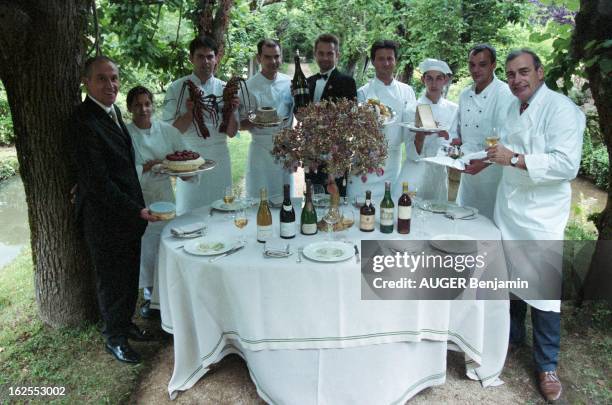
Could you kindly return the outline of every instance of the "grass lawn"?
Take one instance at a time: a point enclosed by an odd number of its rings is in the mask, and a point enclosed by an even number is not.
[[[235,138],[229,139],[228,144],[232,166],[232,180],[233,184],[239,184],[243,179],[245,175],[248,151],[251,135],[248,131],[240,131]]]

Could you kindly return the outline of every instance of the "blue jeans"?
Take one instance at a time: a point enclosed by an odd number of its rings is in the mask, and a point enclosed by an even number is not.
[[[541,311],[534,307],[531,307],[531,313],[533,333],[533,355],[537,370],[540,372],[556,370],[560,345],[560,313]],[[510,307],[510,316],[511,320],[510,331],[510,343],[519,346],[524,344],[526,336],[525,323],[527,305],[523,300],[511,300]]]

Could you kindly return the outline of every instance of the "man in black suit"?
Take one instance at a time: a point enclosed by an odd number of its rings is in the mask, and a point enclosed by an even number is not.
[[[329,34],[322,34],[316,39],[314,47],[315,59],[319,67],[320,73],[307,78],[311,100],[316,103],[322,100],[329,100],[334,101],[343,98],[351,100],[355,100],[357,96],[357,92],[355,80],[351,77],[340,72],[336,67],[339,57],[339,40],[335,35]],[[324,186],[328,183],[328,178],[323,165],[318,168],[317,173],[306,173],[306,179],[310,179],[313,184],[320,184]],[[341,197],[346,195],[346,176],[336,179],[336,183],[340,192]]]
[[[76,197],[76,210],[77,218],[92,259],[96,280],[96,290],[101,316],[105,323],[103,334],[106,339],[106,349],[120,361],[138,364],[141,356],[130,347],[127,339],[150,340],[149,335],[136,327],[131,320],[137,303],[141,238],[149,221],[156,220],[146,208],[135,168],[134,151],[129,134],[122,120],[120,111],[114,105],[120,86],[117,65],[107,57],[99,56],[86,61],[83,81],[88,94],[84,102],[76,107],[71,123],[71,129],[74,142],[74,157],[78,178]]]

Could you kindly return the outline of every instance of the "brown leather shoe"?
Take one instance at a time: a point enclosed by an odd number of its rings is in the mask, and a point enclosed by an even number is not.
[[[539,385],[540,390],[542,394],[548,402],[553,402],[557,401],[560,397],[562,392],[562,385],[556,373],[556,369],[552,371],[542,372],[538,373]]]

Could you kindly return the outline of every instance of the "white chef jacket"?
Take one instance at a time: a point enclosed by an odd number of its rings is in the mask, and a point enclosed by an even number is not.
[[[135,152],[135,163],[146,206],[154,202],[165,201],[174,202],[175,198],[169,176],[158,175],[150,171],[143,173],[144,164],[152,160],[163,160],[166,155],[178,150],[186,150],[180,133],[176,128],[164,122],[153,120],[151,128],[147,130],[140,129],[133,123],[126,125],[131,137]],[[154,286],[154,271],[156,263],[161,232],[167,221],[149,222],[142,239],[139,288]]]
[[[396,182],[400,171],[402,146],[405,129],[398,124],[406,120],[404,116],[408,108],[413,108],[416,98],[414,91],[410,85],[394,80],[388,85],[375,77],[357,91],[357,98],[359,102],[365,102],[369,99],[376,99],[393,109],[398,116],[395,123],[384,127],[384,134],[388,144],[388,155],[385,162],[383,175],[379,176],[374,173],[368,175],[365,183],[361,180],[361,176],[350,176],[347,187],[347,197],[351,200],[356,196],[365,198],[365,190],[371,190],[373,203],[377,203],[382,200],[384,193],[384,181],[390,181],[392,185]],[[401,190],[392,189],[393,196],[401,194]]]
[[[426,135],[421,154],[417,153],[414,142],[416,134],[407,130],[405,137],[406,156],[395,189],[398,189],[403,181],[408,181],[410,189],[417,190],[417,196],[422,199],[448,201],[448,175],[446,167],[425,162],[418,162],[422,158],[435,156],[442,145],[451,141],[440,137],[436,134]],[[454,120],[458,110],[457,104],[443,98],[439,99],[438,103],[434,103],[424,94],[418,100],[416,105],[427,104],[431,106],[434,120],[444,127],[449,127]],[[411,108],[408,112],[408,122],[415,122],[416,108]],[[448,137],[452,137],[450,131]]]
[[[217,125],[213,125],[210,115],[205,115],[205,123],[211,135],[205,139],[198,136],[194,123],[183,134],[183,139],[188,149],[198,152],[204,159],[213,159],[216,163],[216,167],[212,170],[201,173],[199,182],[185,182],[179,179],[176,184],[177,206],[177,214],[179,215],[222,198],[226,187],[232,185],[231,164],[227,143],[228,135],[217,130],[222,120],[222,92],[226,83],[212,76],[205,84],[193,73],[173,82],[169,87],[164,100],[163,107],[162,119],[172,125],[177,116],[187,112],[186,101],[190,96],[187,88],[178,114],[176,114],[177,106],[183,84],[186,80],[190,80],[201,88],[205,95],[216,94],[219,105]]]
[[[246,190],[248,197],[259,198],[259,189],[265,187],[268,191],[268,196],[283,195],[283,184],[288,183],[293,188],[293,177],[289,171],[284,169],[281,163],[277,163],[271,153],[274,143],[274,138],[284,127],[290,127],[293,119],[293,100],[290,89],[291,81],[290,77],[279,72],[273,80],[269,80],[259,72],[246,81],[250,101],[246,101],[246,94],[240,94],[242,115],[241,119],[245,119],[248,108],[255,110],[260,107],[275,107],[280,119],[288,117],[280,127],[260,128],[255,127],[249,130],[252,136],[248,153],[246,173]]]
[[[537,240],[563,240],[565,227],[570,214],[571,194],[570,181],[576,177],[580,164],[585,123],[585,116],[570,99],[549,89],[543,84],[529,102],[529,107],[519,115],[520,101],[515,97],[509,107],[502,134],[503,144],[514,152],[524,154],[527,171],[510,166],[503,166],[503,174],[497,193],[494,218],[504,241],[519,240],[533,240],[533,250],[523,255],[517,265],[513,265],[518,252],[512,252],[512,243],[504,244],[510,276],[528,280],[529,273],[537,273],[543,263],[554,261],[557,269],[561,269],[562,252],[549,252],[545,255],[538,247]],[[529,304],[543,311],[560,311],[560,300],[526,300]],[[520,292],[514,292],[520,297]],[[529,263],[525,263],[525,256]]]
[[[450,126],[454,136],[459,135],[463,141],[462,150],[465,154],[485,150],[485,138],[491,135],[494,127],[498,129],[503,125],[507,108],[514,98],[506,83],[498,79],[494,75],[493,81],[480,93],[476,94],[474,85],[467,87],[461,92],[459,100],[459,111],[455,122]],[[462,173],[457,198],[458,204],[477,208],[480,214],[492,219],[497,187],[501,176],[502,168],[498,165],[491,165],[475,175]]]

